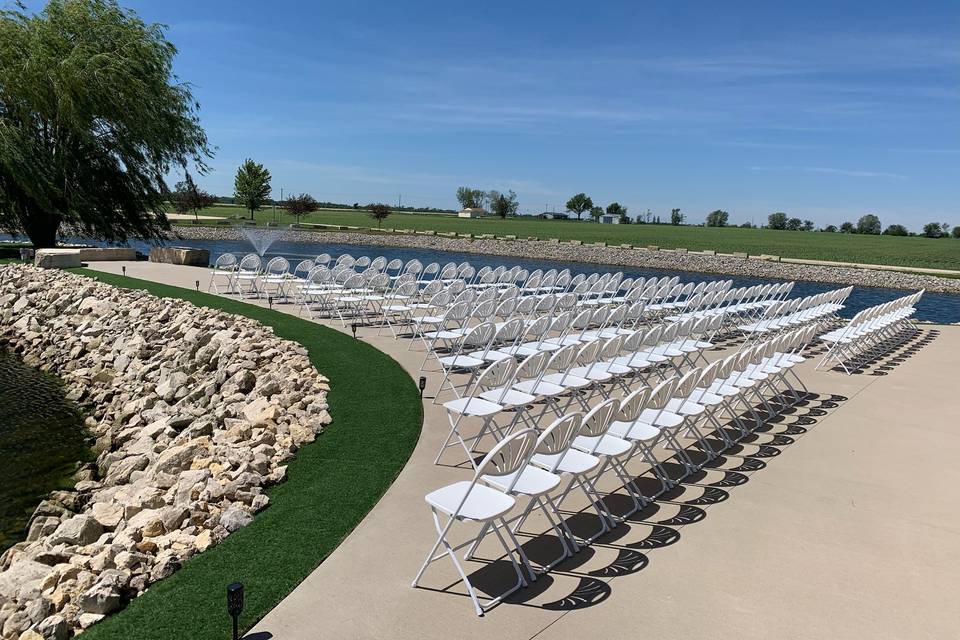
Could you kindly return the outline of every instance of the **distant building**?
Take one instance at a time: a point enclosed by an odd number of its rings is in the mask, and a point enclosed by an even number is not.
[[[466,208],[462,210],[458,213],[458,217],[463,218],[480,218],[486,216],[486,211],[482,208],[475,207],[473,208]]]
[[[541,219],[545,219],[564,220],[569,218],[569,215],[566,213],[550,212],[544,212],[537,215],[536,217]]]
[[[598,221],[602,224],[620,224],[620,216],[618,215],[604,214],[599,217]]]

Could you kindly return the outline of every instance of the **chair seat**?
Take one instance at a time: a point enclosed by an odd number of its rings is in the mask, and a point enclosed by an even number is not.
[[[586,378],[576,376],[570,373],[555,373],[542,376],[542,380],[554,384],[567,388],[574,388],[578,389],[587,387],[592,385],[593,381]]]
[[[571,445],[577,449],[596,455],[601,455],[614,457],[618,457],[626,453],[631,450],[633,446],[630,442],[608,433],[601,436],[589,436],[581,435],[576,437]]]
[[[513,407],[519,407],[533,403],[537,397],[517,390],[513,388],[499,388],[486,391],[478,395],[479,398],[501,405]]]
[[[649,423],[657,427],[666,428],[670,428],[675,427],[683,423],[684,419],[681,415],[664,410],[664,411],[653,409],[644,409],[638,418],[639,421]]]
[[[723,396],[711,393],[704,388],[696,388],[690,396],[690,400],[702,405],[713,406],[722,404],[724,400]]]
[[[444,407],[449,411],[468,416],[486,417],[497,414],[503,410],[503,406],[480,398],[474,397],[472,398],[460,398],[444,403]]]
[[[537,396],[554,396],[564,393],[567,389],[564,387],[542,380],[531,379],[523,381],[513,385],[514,389]]]
[[[502,491],[515,494],[522,494],[530,496],[537,496],[546,494],[555,489],[561,482],[560,476],[535,466],[527,465],[521,470],[508,475],[498,476],[485,475],[481,477],[483,481]]]
[[[660,435],[660,429],[648,423],[640,421],[631,422],[621,421],[615,421],[611,423],[608,433],[628,441],[637,441],[648,442],[656,440]]]
[[[476,351],[469,354],[471,357],[480,358],[487,362],[497,362],[499,361],[513,358],[514,356],[499,350],[489,350],[487,351]]]
[[[425,499],[427,503],[448,515],[455,513],[460,505],[458,519],[462,520],[466,519],[480,521],[486,521],[498,518],[512,509],[516,502],[514,498],[496,489],[479,484],[474,485],[471,491],[472,481],[460,481],[436,490],[426,495]]]
[[[594,381],[603,382],[610,380],[614,375],[608,371],[603,370],[601,367],[588,365],[570,369],[569,373],[572,375],[589,379]]]
[[[563,473],[582,474],[594,470],[600,463],[600,459],[590,454],[574,449],[569,449],[568,451],[558,454],[535,454],[532,459],[533,464],[552,470],[556,464],[555,473]]]
[[[701,415],[705,410],[705,406],[682,398],[671,398],[665,407],[667,411],[687,416],[692,415]]]
[[[614,358],[613,362],[619,365],[627,366],[634,370],[649,367],[654,363],[637,354],[630,355]]]
[[[559,344],[545,340],[543,341],[534,341],[523,343],[519,346],[520,349],[531,355],[537,352],[543,351],[550,352],[556,351],[562,348]]]
[[[461,355],[449,356],[444,356],[437,359],[445,368],[468,369],[472,369],[477,368],[487,363],[484,360],[466,355],[459,354]]]
[[[598,362],[594,365],[593,364],[594,369],[600,369],[609,373],[615,376],[620,376],[632,373],[634,369],[632,367],[621,364],[614,361]]]

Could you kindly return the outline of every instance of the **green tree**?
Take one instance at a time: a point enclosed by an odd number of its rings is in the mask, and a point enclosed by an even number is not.
[[[814,223],[813,221],[808,219],[803,221],[802,227],[801,227],[803,231],[813,231],[815,227]]]
[[[382,222],[385,219],[393,212],[391,210],[387,205],[380,203],[368,205],[369,214],[373,219],[377,220],[378,228],[381,228]]]
[[[310,194],[302,193],[288,199],[285,204],[286,211],[296,217],[298,225],[302,216],[315,212],[318,208],[318,203]]]
[[[836,233],[838,230],[836,226],[834,225],[828,225],[822,229],[823,232],[832,233]]]
[[[271,173],[261,164],[257,163],[250,159],[246,159],[238,169],[235,178],[235,187],[234,196],[236,203],[242,206],[250,212],[250,219],[254,220],[254,212],[261,209],[263,205],[267,203],[271,189]]]
[[[600,206],[594,206],[590,208],[589,213],[594,220],[595,221],[599,221],[600,217],[604,214],[604,209]]]
[[[802,228],[803,224],[802,220],[798,218],[790,218],[787,222],[787,227],[786,225],[787,230],[792,231],[798,231]]]
[[[868,234],[877,235],[881,233],[881,223],[878,217],[872,214],[866,214],[859,219],[857,223],[857,232],[863,234]]]
[[[470,188],[471,187],[461,186],[456,190],[456,196],[463,209],[470,208],[483,208],[488,195],[483,190]]]
[[[955,238],[960,238],[960,226],[954,226],[952,230],[952,237]]]
[[[607,206],[606,211],[607,214],[617,216],[622,224],[627,217],[628,208],[624,206],[617,202],[613,202]]]
[[[578,193],[569,199],[566,204],[566,209],[571,212],[576,213],[578,219],[580,219],[583,213],[587,212],[594,206],[592,200],[584,193]]]
[[[853,234],[857,233],[857,228],[851,222],[848,221],[841,223],[840,230],[841,233],[846,233]]]
[[[679,208],[675,208],[671,210],[671,225],[679,226],[683,224],[684,220],[684,216]]]
[[[506,193],[501,193],[493,190],[489,194],[489,201],[491,212],[500,217],[505,219],[506,217],[516,215],[519,205],[516,194],[511,190]]]
[[[768,228],[776,230],[783,230],[787,229],[788,215],[782,212],[776,212],[768,216]]]
[[[706,226],[711,227],[722,227],[727,226],[729,218],[729,213],[722,210],[715,210],[707,215],[706,220]]]
[[[52,247],[62,226],[78,234],[117,242],[132,236],[159,241],[170,227],[163,210],[170,191],[163,178],[173,169],[193,163],[202,174],[212,153],[197,116],[198,107],[187,84],[178,81],[172,70],[176,49],[165,37],[163,26],[144,23],[133,11],[122,9],[112,0],[51,0],[38,14],[28,14],[21,3],[5,3],[0,12],[0,229],[27,235],[36,248]]]
[[[193,213],[197,221],[198,219],[198,212],[203,209],[214,205],[217,200],[215,196],[197,187],[189,173],[186,173],[185,180],[177,183],[170,195],[170,200],[175,212],[182,214]]]
[[[943,234],[943,230],[941,224],[936,222],[931,222],[924,225],[923,229],[923,233],[925,237],[932,238],[940,238]]]
[[[897,224],[890,224],[883,232],[884,235],[895,236],[908,236],[909,234],[908,230],[903,225]]]

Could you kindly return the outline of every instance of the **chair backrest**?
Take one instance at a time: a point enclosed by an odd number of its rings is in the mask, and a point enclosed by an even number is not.
[[[543,431],[537,441],[536,453],[544,455],[557,455],[567,452],[581,427],[583,414],[579,412],[573,412],[558,418]]]
[[[620,400],[616,398],[611,398],[603,401],[594,407],[584,416],[579,434],[588,437],[596,437],[603,436],[608,431],[614,416],[618,413],[620,406]]]
[[[237,257],[231,253],[224,253],[217,257],[214,263],[214,269],[229,269],[234,268],[237,264]]]
[[[255,254],[247,254],[240,260],[239,267],[239,271],[252,272],[259,272],[262,265],[262,261],[259,255]]]
[[[332,260],[331,256],[326,253],[321,253],[315,260],[315,264],[322,266],[327,266]]]
[[[652,390],[649,386],[644,386],[632,392],[623,399],[621,403],[617,420],[631,423],[637,420],[644,408],[647,406]]]
[[[648,403],[648,407],[659,411],[662,410],[673,396],[678,382],[678,377],[674,376],[659,383],[651,392]]]
[[[501,440],[484,458],[478,466],[475,478],[486,476],[500,477],[514,474],[525,467],[534,453],[537,443],[537,432],[533,429],[528,428],[519,431]],[[520,476],[518,472],[517,475],[505,490],[509,493]]]

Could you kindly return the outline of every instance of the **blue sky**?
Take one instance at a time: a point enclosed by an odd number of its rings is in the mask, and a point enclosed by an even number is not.
[[[175,67],[182,79],[192,83],[210,139],[218,148],[212,172],[198,181],[216,194],[230,194],[235,167],[247,156],[264,163],[273,173],[275,191],[309,192],[320,200],[396,203],[453,207],[458,184],[517,192],[523,212],[557,208],[572,194],[583,190],[604,205],[616,199],[635,213],[650,209],[663,217],[679,206],[696,222],[715,207],[730,211],[732,222],[763,221],[774,210],[827,225],[875,211],[885,224],[897,222],[916,228],[931,220],[960,224],[960,11],[958,2],[577,2],[354,2],[124,1],[147,20],[169,24],[168,36],[181,50]]]

